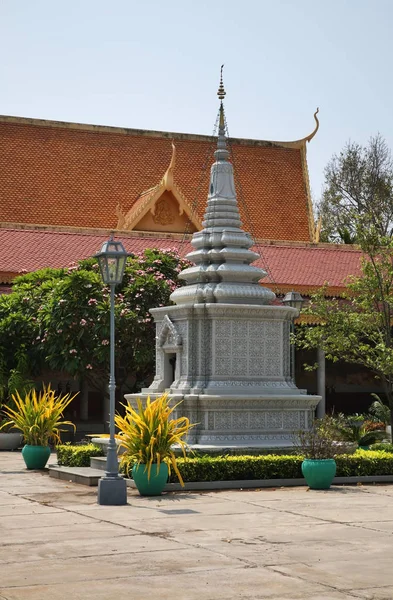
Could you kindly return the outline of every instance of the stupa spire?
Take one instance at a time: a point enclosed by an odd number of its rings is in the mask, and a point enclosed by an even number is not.
[[[172,292],[171,298],[176,304],[195,303],[264,304],[269,304],[276,297],[273,292],[257,283],[267,274],[264,270],[249,264],[259,258],[259,254],[250,250],[253,242],[249,234],[242,230],[234,182],[233,167],[229,159],[229,152],[227,147],[225,113],[223,101],[226,94],[223,82],[223,64],[220,73],[220,82],[217,94],[220,101],[217,148],[214,153],[215,161],[211,168],[209,189],[206,209],[203,223],[204,229],[194,234],[191,243],[195,250],[186,256],[195,266],[186,269],[179,274],[180,278],[186,281],[186,286]]]

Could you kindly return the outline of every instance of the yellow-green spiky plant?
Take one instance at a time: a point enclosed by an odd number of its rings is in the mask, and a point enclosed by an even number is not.
[[[35,389],[31,390],[22,396],[17,392],[11,396],[14,402],[15,408],[7,407],[3,408],[3,412],[7,420],[1,427],[11,426],[21,431],[23,435],[25,443],[29,445],[34,445],[47,446],[49,442],[60,443],[60,433],[67,430],[60,428],[66,425],[71,425],[75,431],[75,426],[72,422],[62,420],[64,411],[77,394],[73,395],[56,396],[55,391],[51,389],[50,384],[46,387],[44,386],[42,391],[38,393]]]
[[[115,423],[119,431],[116,437],[120,442],[119,446],[125,450],[121,457],[121,463],[128,465],[132,462],[144,465],[150,479],[152,464],[157,464],[157,473],[161,462],[168,464],[169,474],[172,466],[182,486],[184,484],[176,463],[176,458],[172,448],[173,445],[178,445],[186,458],[187,444],[183,438],[195,424],[190,424],[188,417],[173,419],[171,415],[179,403],[172,407],[169,406],[169,399],[167,393],[152,401],[148,398],[144,407],[139,398],[136,411],[129,405],[124,404],[125,412],[124,417],[118,414],[115,417]]]

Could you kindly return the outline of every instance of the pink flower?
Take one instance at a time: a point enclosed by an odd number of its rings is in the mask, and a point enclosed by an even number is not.
[[[98,301],[94,298],[90,298],[88,301],[88,305],[90,306],[95,305],[97,305]]]
[[[57,332],[59,334],[60,334],[64,331],[62,329],[58,329]]]
[[[87,322],[86,320],[82,318],[80,321],[80,325],[83,326],[85,326]]]
[[[68,351],[70,352],[69,353],[73,355],[77,354],[77,350],[76,349],[72,349]]]
[[[87,364],[89,365],[86,365],[86,369],[90,369],[89,370],[93,369],[93,366],[91,364]]]
[[[107,339],[103,339],[101,343],[106,346],[107,345],[109,345],[109,340]]]

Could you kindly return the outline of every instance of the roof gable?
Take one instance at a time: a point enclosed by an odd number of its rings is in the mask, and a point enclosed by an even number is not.
[[[122,230],[165,231],[181,233],[185,231],[189,233],[202,229],[202,224],[195,211],[174,181],[174,173],[176,157],[176,149],[172,140],[172,155],[170,163],[160,183],[150,189],[143,192],[128,212],[124,214],[120,206],[117,207],[117,214],[118,218],[117,229]]]
[[[209,180],[209,169],[213,159],[216,139],[205,136],[134,130],[63,123],[0,116],[0,222],[39,225],[115,229],[118,222],[116,207],[120,205],[126,216],[139,201],[143,190],[151,190],[167,168],[171,155],[168,139],[175,139],[177,152],[176,185],[191,206],[196,205],[196,218],[202,221],[206,202]],[[287,240],[312,241],[314,229],[305,155],[306,138],[293,143],[287,143],[234,139],[230,140],[240,210],[244,228],[256,238]]]

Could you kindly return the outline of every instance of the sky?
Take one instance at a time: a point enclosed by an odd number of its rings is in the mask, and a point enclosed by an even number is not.
[[[230,137],[291,141],[305,137],[314,129],[313,113],[319,106],[320,130],[308,146],[308,161],[313,198],[316,203],[321,195],[326,163],[350,140],[364,144],[379,132],[393,148],[393,78],[391,66],[393,55],[393,0],[32,0],[0,0],[0,114],[26,117],[154,130],[206,134],[212,134],[218,108],[217,91],[220,67],[224,62],[225,105]]]

